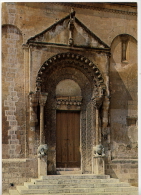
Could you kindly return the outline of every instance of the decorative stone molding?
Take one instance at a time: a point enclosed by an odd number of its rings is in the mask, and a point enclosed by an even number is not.
[[[57,109],[62,110],[73,110],[71,109],[76,110],[80,110],[81,106],[80,108],[82,101],[82,97],[80,96],[76,97],[78,96],[72,97],[69,96],[65,97],[56,97]]]
[[[72,9],[70,14],[64,18],[63,18],[45,30],[40,33],[29,39],[28,38],[27,44],[29,44],[29,47],[35,46],[35,48],[38,44],[38,49],[46,46],[49,45],[58,47],[63,47],[63,48],[67,46],[69,50],[70,48],[75,50],[79,48],[81,50],[85,48],[93,50],[100,52],[106,52],[104,53],[110,52],[110,47],[105,43],[91,31],[80,21],[75,17],[75,11]],[[59,32],[57,30],[59,26],[59,31],[65,29],[69,32],[66,34],[66,39],[67,37],[68,41],[62,42],[54,41],[51,43],[49,38],[51,33],[58,35]],[[77,39],[77,36],[81,36],[80,35],[84,36],[87,41],[81,40],[81,44],[78,44],[76,40],[76,42],[73,41]],[[92,44],[88,44],[89,41]],[[75,33],[74,30],[74,26],[75,28]]]
[[[102,104],[105,93],[105,89],[106,90],[105,86],[99,87],[99,88],[96,86],[95,86],[93,91],[92,100],[94,103],[96,109],[99,109]]]
[[[58,62],[66,60],[64,61],[68,60],[66,59],[76,61],[76,63],[80,63],[80,67],[81,65],[89,74],[89,70],[90,68],[92,73],[93,71],[97,84],[98,87],[99,85],[100,91],[98,93],[102,94],[100,96],[104,93],[105,88],[104,81],[102,77],[102,75],[96,65],[87,58],[81,55],[80,55],[73,53],[61,53],[54,56],[53,56],[46,61],[44,63],[41,67],[38,73],[36,80],[36,90],[39,91],[40,91],[41,87],[41,83],[43,82],[42,77],[45,71],[46,73],[47,69],[51,68],[52,65],[52,67]],[[82,66],[81,64],[83,63],[86,66]],[[69,61],[68,62],[69,64]]]
[[[53,89],[53,91],[49,97],[49,102],[50,100],[52,105],[48,102],[45,106],[45,116],[47,121],[51,114],[50,122],[45,126],[45,131],[51,134],[51,141],[55,148],[56,132],[54,131],[56,122],[56,110],[76,110],[80,111],[82,108],[82,113],[83,119],[80,120],[82,127],[82,133],[81,137],[83,145],[82,146],[82,170],[85,172],[92,172],[92,160],[94,157],[93,152],[93,148],[92,143],[94,137],[94,145],[97,145],[101,143],[101,120],[100,116],[99,109],[102,104],[104,97],[106,93],[106,87],[104,83],[103,77],[100,71],[94,63],[84,56],[82,55],[70,52],[65,53],[60,53],[53,56],[44,62],[40,69],[38,73],[36,83],[37,81],[37,88],[40,84],[40,89],[37,89],[37,91],[41,91],[48,92]],[[84,95],[84,104],[82,104],[82,97],[68,97],[67,93],[64,98],[62,94],[57,96],[54,92],[58,83],[64,79],[71,79],[75,81],[79,80],[79,84],[82,90],[81,95]],[[90,91],[85,89],[85,84],[81,84],[81,79],[79,79],[79,73],[83,74],[87,78],[90,83],[91,89]],[[86,98],[85,91],[88,91],[89,98],[92,96],[92,100],[87,104],[87,100]],[[56,160],[56,153],[52,154],[49,153],[49,159],[52,155],[55,158],[51,161],[55,164]],[[51,142],[50,141],[46,134],[47,143]],[[89,150],[85,152],[85,147],[89,148]],[[62,68],[62,72],[58,74],[58,73]],[[53,78],[50,78],[50,74],[52,74]],[[71,76],[75,74],[76,78]],[[85,109],[87,109],[87,113],[85,113]],[[103,159],[103,156],[98,157]],[[93,89],[93,95],[91,94]],[[43,145],[46,142],[42,142]],[[52,83],[50,86],[50,81]],[[94,106],[94,101],[96,102]],[[50,125],[49,123],[54,123]]]
[[[69,24],[68,23],[69,33],[69,44],[68,42],[69,46],[73,46],[73,41],[74,43],[73,38],[73,33],[74,27],[75,15],[75,11],[73,9],[73,7],[71,10]]]
[[[79,4],[69,3],[59,3],[55,2],[54,4],[56,4],[66,6],[74,7],[86,9],[90,9],[98,11],[108,12],[113,13],[119,14],[130,15],[137,16],[137,12],[132,12],[120,10],[115,9],[111,9],[99,7],[97,7],[93,5],[93,7],[91,4],[91,6]]]

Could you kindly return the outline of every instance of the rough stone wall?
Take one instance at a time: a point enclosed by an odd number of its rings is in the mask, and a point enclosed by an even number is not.
[[[137,149],[138,148],[137,143],[137,133],[138,135],[137,126],[137,49],[137,44],[135,39],[129,36],[129,41],[127,47],[127,63],[122,62],[121,56],[122,52],[121,45],[121,40],[118,35],[113,42],[111,48],[112,53],[110,67],[110,85],[111,95],[110,118],[111,127],[112,155],[112,159],[119,158],[129,158],[127,159],[137,158],[138,154]]]
[[[2,84],[3,92],[3,127],[3,147],[7,149],[5,151],[3,154],[3,158],[12,158],[25,156],[25,112],[23,108],[24,108],[24,82],[20,82],[19,79],[20,78],[24,81],[24,77],[23,54],[21,46],[22,42],[22,37],[21,33],[17,27],[13,25],[4,25],[2,31],[2,43],[3,49],[2,54],[3,70],[3,86]],[[11,15],[11,11],[8,16],[10,20]],[[8,8],[7,7],[8,11],[10,10],[9,6]],[[12,7],[15,12],[16,10]],[[16,76],[18,75],[19,77]],[[9,145],[4,145],[7,144]]]
[[[127,182],[134,186],[138,186],[138,160],[136,159],[116,159],[118,160],[113,160],[112,163],[108,164],[107,163],[105,167],[106,169],[106,174],[107,174],[114,178],[118,178],[121,182]]]
[[[79,7],[75,6],[76,16],[83,23],[104,42],[111,47],[110,74],[110,88],[111,98],[109,124],[110,129],[111,143],[108,147],[113,161],[106,165],[106,169],[107,173],[114,177],[122,178],[125,180],[136,185],[137,181],[134,179],[137,173],[137,162],[133,168],[133,159],[137,159],[137,41],[137,16],[127,12],[136,12],[136,8],[125,6],[121,7],[117,5],[106,5],[98,9]],[[63,49],[46,48],[40,49],[31,48],[30,58],[31,56],[30,82],[28,83],[28,72],[27,67],[24,63],[24,56],[22,48],[22,44],[25,44],[28,39],[41,32],[70,13],[70,8],[72,7],[57,3],[25,3],[21,2],[17,3],[2,3],[2,62],[3,66],[2,71],[2,89],[3,93],[2,108],[2,128],[3,157],[4,159],[15,158],[23,158],[28,157],[28,155],[26,135],[28,135],[28,127],[26,119],[28,115],[28,93],[35,90],[35,80],[38,71],[43,63],[50,57],[58,53],[67,52]],[[17,168],[12,172],[18,173],[20,179],[16,180],[17,184],[23,182],[22,173],[26,170],[26,177],[32,177],[36,177],[37,169],[36,162],[31,175],[27,176],[28,169],[21,170],[20,166],[21,162],[17,164],[15,162],[9,163],[3,162],[3,175],[5,186],[8,189],[9,183],[14,181],[9,179],[9,173],[10,169],[9,164],[14,167],[16,164]],[[108,71],[108,62],[106,54],[95,54],[88,51],[78,52],[76,49],[75,52],[85,56],[97,65],[103,75],[104,80],[108,83],[107,77]],[[127,48],[128,64],[121,63],[121,41],[119,37],[122,34],[127,34],[131,36]],[[118,163],[116,159],[129,159],[130,162]],[[36,147],[38,144],[38,130],[36,136]],[[85,120],[85,112],[82,117],[82,120]],[[129,172],[123,178],[123,173]],[[128,164],[128,170],[124,168]],[[27,166],[25,161],[23,166]],[[29,83],[30,86],[26,88]]]
[[[37,169],[37,158],[32,158],[34,159],[3,159],[2,162],[2,184],[3,182],[2,189],[3,191],[7,191],[9,189],[15,189],[15,186],[21,184],[22,186],[24,182],[29,181],[30,181],[30,178],[37,178],[38,176],[36,171],[35,173],[35,169]]]

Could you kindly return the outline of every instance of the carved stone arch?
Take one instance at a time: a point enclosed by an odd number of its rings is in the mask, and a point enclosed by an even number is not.
[[[131,55],[129,55],[129,53],[131,54],[134,52],[128,51],[132,48],[133,48],[133,43],[136,50],[137,41],[136,38],[135,39],[132,35],[124,33],[123,33],[118,35],[113,39],[113,41],[111,43],[111,61],[114,61],[116,63],[122,63],[123,66],[129,64],[133,62],[130,62],[130,59],[132,59]],[[116,50],[117,48],[118,52],[114,50]],[[132,43],[132,47],[131,44],[130,43]],[[133,58],[134,60],[134,55]]]
[[[123,36],[127,36],[132,39],[136,42],[137,42],[137,39],[133,36],[130,34],[123,33],[119,34],[113,38],[113,39],[110,46],[111,47],[116,38],[117,39],[119,37]]]
[[[7,32],[11,33],[15,33],[21,35],[22,35],[22,33],[20,29],[16,26],[11,24],[3,24],[2,27],[2,31],[5,29],[7,29]]]
[[[43,64],[38,72],[38,74],[36,80],[36,86],[37,86],[36,90],[39,91],[41,90],[41,86],[43,85],[44,81],[43,77],[45,77],[46,73],[57,66],[60,66],[56,64],[65,62],[69,64],[69,66],[75,66],[75,68],[80,68],[83,73],[88,75],[93,78],[94,91],[92,97],[92,99],[98,100],[97,103],[99,100],[97,99],[101,99],[104,95],[106,87],[104,83],[104,80],[100,71],[96,65],[86,57],[82,56],[83,55],[68,52],[66,53],[61,53],[53,56],[44,62],[44,64]]]
[[[106,96],[106,86],[102,75],[100,71],[96,65],[90,60],[86,57],[82,55],[70,52],[65,53],[60,53],[51,57],[45,61],[38,72],[36,80],[36,86],[37,94],[44,93],[48,93],[48,98],[45,107],[44,118],[45,116],[45,127],[44,132],[46,143],[51,148],[55,148],[52,152],[49,148],[48,159],[51,159],[48,165],[48,174],[54,174],[56,170],[56,142],[57,112],[71,112],[75,111],[80,113],[80,122],[81,126],[80,130],[81,140],[81,169],[83,173],[93,173],[93,166],[92,162],[93,154],[93,147],[101,143],[101,127],[102,123],[99,112],[100,108],[104,105],[104,99]],[[59,82],[64,80],[69,79],[75,81],[80,87],[82,94],[78,97],[69,95],[69,93],[67,97],[56,97],[56,87]],[[89,148],[86,152],[85,148]]]

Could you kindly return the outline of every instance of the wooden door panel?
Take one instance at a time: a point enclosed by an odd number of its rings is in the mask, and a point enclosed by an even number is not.
[[[57,156],[56,154],[57,167],[71,167],[75,168],[76,167],[80,167],[80,154],[79,150],[80,144],[80,114],[77,112],[63,112],[59,111],[58,113],[57,111],[57,115],[56,138],[57,136],[56,143],[56,148]]]
[[[75,128],[74,132],[75,136],[75,146],[73,147],[77,148],[77,151],[75,153],[75,157],[74,157],[76,162],[78,162],[80,159],[80,130],[79,131],[76,129],[80,129],[80,119],[79,113],[76,113],[76,115],[74,119],[74,124]]]
[[[67,125],[66,121],[65,119],[63,124],[61,121],[62,121],[62,118],[67,117],[63,114],[65,113],[57,113],[57,129],[56,134],[57,138],[56,143],[57,147],[55,148],[57,148],[56,153],[57,151],[56,159],[58,163],[61,163],[63,160],[63,162],[67,162],[67,146],[66,142],[67,136],[67,131],[66,133]]]

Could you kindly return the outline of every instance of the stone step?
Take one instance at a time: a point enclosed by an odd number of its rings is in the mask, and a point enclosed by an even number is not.
[[[138,195],[138,192],[137,191],[133,191],[131,192],[120,192],[122,193],[118,192],[102,192],[88,193],[69,193],[69,195]],[[14,190],[13,190],[12,189],[10,194],[8,193],[3,193],[2,195],[16,195],[16,193],[18,193],[18,190],[17,192]],[[56,193],[58,194],[52,194],[55,195],[68,195],[65,193],[60,193],[62,194],[58,193],[60,194]],[[37,195],[50,195],[48,194],[43,194],[39,193],[41,194],[36,194]],[[29,194],[23,194],[26,195],[35,195],[35,194],[31,194],[27,193]],[[13,192],[12,194],[12,190]]]
[[[43,176],[37,179],[31,179],[31,182],[26,182],[25,181],[24,186],[17,186],[16,189],[18,190],[10,190],[8,195],[60,195],[138,195],[138,188],[136,187],[130,186],[130,184],[129,183],[119,182],[119,179],[112,178],[111,179],[109,175],[102,175],[82,174],[78,174],[74,175],[51,175]]]
[[[82,171],[80,170],[77,170],[73,171],[57,171],[57,175],[67,175],[78,174],[82,174]]]
[[[103,188],[105,187],[101,188],[69,188],[59,189],[61,188],[55,189],[56,188],[52,189],[28,189],[27,187],[23,186],[17,186],[17,189],[20,194],[36,194],[34,195],[39,194],[54,194],[52,195],[62,193],[66,194],[75,193],[79,193],[77,194],[84,193],[82,194],[87,193],[85,194],[90,193],[96,193],[107,192],[112,193],[117,192],[125,194],[123,193],[126,192],[132,192],[132,194],[137,191],[137,188],[135,187],[109,187]]]
[[[9,190],[9,195],[20,195],[20,193],[16,190]]]
[[[70,179],[108,179],[111,177],[108,175],[100,175],[86,174],[77,174],[73,175],[52,175],[40,176],[40,179],[44,180],[55,179],[65,179],[63,180]]]
[[[109,179],[70,179],[72,180],[64,179],[50,179],[46,180],[38,179],[31,179],[31,182],[35,184],[44,184],[42,185],[47,184],[86,184],[101,183],[118,183],[119,181],[119,179],[111,178]]]
[[[78,183],[74,184],[39,184],[37,185],[33,183],[29,182],[25,182],[24,185],[26,187],[29,189],[53,189],[57,188],[55,189],[64,188],[62,189],[67,188],[99,188],[114,187],[128,187],[130,186],[129,183],[122,183],[124,182],[118,183],[99,183],[87,184],[89,183],[85,184],[76,184]]]

